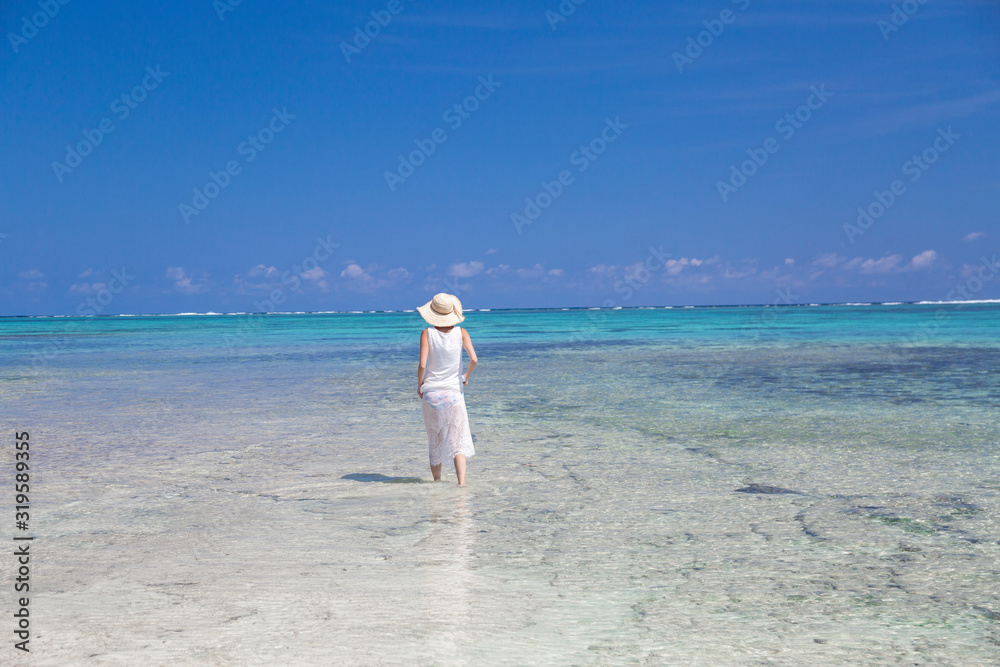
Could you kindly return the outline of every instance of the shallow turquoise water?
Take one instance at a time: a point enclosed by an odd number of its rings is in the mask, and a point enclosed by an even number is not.
[[[1000,405],[1000,304],[473,312],[465,320],[481,360],[466,393],[477,453],[469,462],[469,488],[431,483],[415,377],[420,318],[413,313],[303,315],[0,319],[0,398],[5,427],[31,431],[37,457],[35,526],[43,565],[37,591],[38,664],[68,664],[93,655],[110,664],[159,663],[440,664],[993,664],[1000,639],[1000,472],[997,428]]]
[[[996,327],[1000,304],[994,303],[791,307],[729,307],[616,309],[504,310],[470,313],[465,326],[477,334],[477,340],[503,348],[550,344],[562,346],[588,343],[686,345],[773,345],[839,343],[973,345],[997,346]],[[285,348],[335,344],[338,353],[411,344],[424,323],[416,313],[148,316],[77,318],[0,318],[0,353],[5,361],[16,364],[25,351],[46,358],[61,351],[125,349],[225,349],[233,351],[270,346]]]

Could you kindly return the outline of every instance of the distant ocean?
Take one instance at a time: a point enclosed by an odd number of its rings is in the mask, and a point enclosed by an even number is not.
[[[32,612],[49,665],[99,656],[118,662],[151,661],[377,663],[418,659],[419,664],[751,664],[995,664],[1000,633],[1000,302],[468,311],[465,322],[480,359],[466,394],[477,454],[469,460],[468,489],[457,489],[446,466],[444,484],[432,484],[416,385],[420,315],[398,312],[0,318],[0,405],[7,432],[30,430],[33,446],[36,547],[42,558]]]

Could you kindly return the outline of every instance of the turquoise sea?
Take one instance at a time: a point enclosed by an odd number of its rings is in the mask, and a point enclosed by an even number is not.
[[[1000,303],[936,304],[471,311],[465,320],[480,360],[465,393],[477,454],[469,460],[467,488],[459,489],[447,465],[443,483],[432,484],[416,383],[418,340],[424,323],[414,312],[0,319],[0,416],[9,436],[3,484],[13,484],[13,431],[30,431],[32,445],[33,651],[24,664],[273,664],[1000,665]]]

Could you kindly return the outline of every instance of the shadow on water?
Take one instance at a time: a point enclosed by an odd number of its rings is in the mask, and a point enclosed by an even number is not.
[[[362,482],[404,483],[422,483],[423,479],[416,477],[392,477],[376,473],[353,473],[342,476],[342,479],[347,479]]]
[[[799,494],[800,492],[779,487],[758,484],[754,483],[735,490],[737,492],[752,494]]]

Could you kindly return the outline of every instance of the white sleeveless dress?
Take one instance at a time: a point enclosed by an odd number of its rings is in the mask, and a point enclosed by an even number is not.
[[[467,458],[475,455],[464,397],[464,391],[461,379],[462,339],[461,327],[455,326],[446,334],[433,327],[427,329],[428,334],[429,352],[421,391],[423,395],[422,406],[425,425],[429,442],[430,465],[437,466],[446,460],[451,461],[460,453]]]

